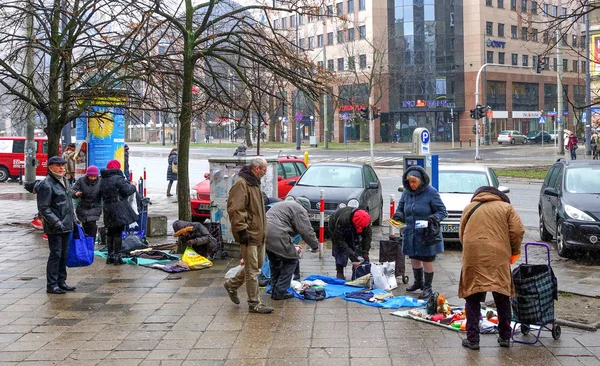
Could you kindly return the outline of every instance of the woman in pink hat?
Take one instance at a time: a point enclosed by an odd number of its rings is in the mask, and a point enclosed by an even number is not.
[[[82,227],[86,235],[90,237],[96,238],[97,232],[97,222],[102,212],[99,178],[99,170],[95,165],[90,165],[87,169],[85,176],[79,178],[71,188],[72,197],[78,200],[76,211],[78,220],[82,223]]]

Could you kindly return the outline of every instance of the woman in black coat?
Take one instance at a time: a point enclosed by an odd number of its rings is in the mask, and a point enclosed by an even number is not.
[[[79,178],[71,188],[72,197],[79,199],[76,210],[77,217],[81,223],[86,236],[96,238],[97,232],[97,221],[100,217],[102,210],[100,191],[100,182],[98,178],[99,170],[96,166],[90,165],[87,169],[86,176]]]
[[[106,241],[108,251],[107,264],[112,263],[116,265],[123,263],[119,253],[122,246],[122,234],[126,226],[137,221],[137,215],[133,210],[128,201],[128,197],[136,192],[136,187],[127,180],[126,180],[121,169],[120,161],[115,160],[111,160],[101,172],[100,192],[103,203],[104,225],[107,229]]]
[[[169,154],[168,159],[167,179],[169,183],[168,182],[167,195],[168,197],[172,196],[171,191],[173,181],[177,181],[178,179],[177,171],[174,172],[172,168],[174,164],[176,167],[178,163],[178,159],[177,148],[173,148]],[[177,192],[177,186],[176,188],[176,194]]]

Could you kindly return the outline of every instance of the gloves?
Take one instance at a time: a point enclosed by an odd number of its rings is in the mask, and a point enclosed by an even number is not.
[[[392,216],[392,218],[393,220],[398,221],[404,223],[405,220],[404,215],[403,213],[397,212]]]
[[[248,245],[249,241],[249,236],[247,230],[243,230],[239,232],[240,244],[243,245]]]
[[[357,262],[358,261],[358,257],[356,253],[356,252],[351,249],[348,250],[350,260],[353,262]]]
[[[192,247],[197,244],[197,240],[195,239],[190,239],[185,242],[185,245],[188,246]]]

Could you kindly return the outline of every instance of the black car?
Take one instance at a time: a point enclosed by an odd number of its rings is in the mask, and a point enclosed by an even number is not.
[[[594,160],[578,160],[572,161],[561,158],[551,167],[542,185],[538,207],[540,236],[542,241],[549,241],[555,236],[558,254],[563,257],[567,257],[574,251],[579,249],[594,250],[600,249],[600,161]]]
[[[528,134],[527,133],[527,137],[526,141],[529,143],[541,143],[543,137],[543,142],[545,143],[549,143],[552,141],[552,137],[548,132],[544,131],[533,131]]]
[[[319,226],[320,216],[320,191],[324,190],[324,219],[326,227],[331,215],[340,208],[348,206],[368,210],[373,224],[377,226],[381,225],[383,218],[383,209],[382,186],[375,172],[371,166],[366,164],[342,163],[315,163],[310,165],[298,180],[289,182],[293,187],[288,194],[285,199],[292,200],[302,197],[309,200],[311,205],[309,217],[313,225]]]

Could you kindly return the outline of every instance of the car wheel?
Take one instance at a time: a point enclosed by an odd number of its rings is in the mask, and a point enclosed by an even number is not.
[[[510,143],[514,145],[515,143],[515,139],[513,139],[515,138],[511,139]]]
[[[378,218],[374,221],[373,226],[380,226],[382,225],[383,217],[383,201],[381,201],[380,207],[379,214]]]
[[[547,231],[542,213],[540,211],[539,216],[539,229],[540,237],[541,241],[548,242],[552,239],[552,235]]]
[[[502,143],[503,142],[499,142],[498,140],[498,144],[501,145]]]
[[[0,166],[0,182],[4,182],[8,180],[10,176],[7,168],[2,166],[1,168]]]
[[[566,247],[564,235],[563,230],[563,226],[562,221],[559,220],[557,224],[556,235],[556,241],[557,251],[560,257],[569,258],[571,251]]]

